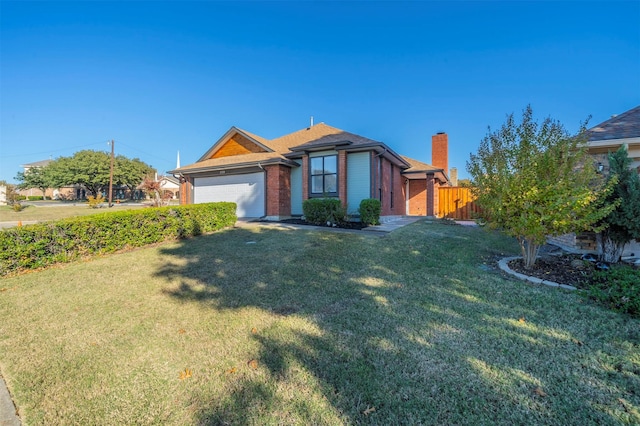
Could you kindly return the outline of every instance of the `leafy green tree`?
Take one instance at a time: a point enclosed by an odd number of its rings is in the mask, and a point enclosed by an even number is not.
[[[506,121],[498,131],[488,133],[482,141],[477,153],[470,156],[467,167],[472,179],[478,204],[485,212],[487,223],[518,239],[526,268],[531,268],[535,263],[541,245],[545,243],[547,237],[586,230],[598,230],[595,224],[610,213],[616,205],[604,205],[603,201],[612,188],[604,185],[604,180],[598,176],[586,149],[586,123],[582,125],[577,137],[571,137],[559,122],[547,117],[541,124],[534,120],[532,108],[528,106],[523,112],[521,123],[516,123],[513,114],[508,115]]]
[[[72,157],[60,157],[49,164],[52,182],[56,188],[78,184],[82,185],[95,196],[108,188],[110,173],[110,155],[105,152],[90,150],[84,150],[75,153]]]
[[[43,194],[43,198],[46,194],[46,189],[53,187],[49,172],[48,165],[43,167],[33,167],[24,172],[19,172],[15,178],[15,179],[21,182],[17,186],[18,189],[25,189],[36,188],[41,190]]]
[[[616,208],[600,222],[607,227],[601,231],[600,240],[603,260],[614,263],[620,261],[625,245],[634,239],[640,240],[640,177],[637,171],[630,167],[632,162],[628,155],[627,149],[623,146],[614,153],[609,153],[609,181],[614,182],[613,191],[606,197],[606,203],[615,203],[619,200]]]
[[[471,180],[469,179],[459,179],[458,184],[459,187],[464,187],[469,188],[473,186]]]
[[[121,185],[125,186],[129,189],[131,199],[135,190],[144,180],[147,177],[153,176],[154,170],[151,166],[145,163],[138,158],[130,159],[124,156],[120,155],[115,158],[114,175],[114,181],[116,185]]]
[[[110,176],[110,156],[107,152],[88,150],[76,152],[72,157],[59,157],[47,166],[47,170],[49,181],[52,187],[59,188],[65,186],[80,184],[95,195],[108,191]],[[131,159],[120,155],[115,158],[114,164],[113,185],[126,185],[132,192],[145,178],[153,173],[152,167],[138,159]]]

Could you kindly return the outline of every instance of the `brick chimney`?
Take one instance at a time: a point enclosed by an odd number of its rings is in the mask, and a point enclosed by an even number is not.
[[[448,136],[445,132],[440,132],[432,136],[432,166],[442,169],[447,174],[449,170],[448,165]]]

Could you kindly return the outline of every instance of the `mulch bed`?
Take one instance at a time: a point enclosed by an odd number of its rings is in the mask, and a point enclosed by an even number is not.
[[[516,259],[509,262],[509,267],[516,272],[561,284],[570,285],[579,288],[583,288],[587,285],[596,269],[595,263],[582,260],[580,255],[568,254],[558,256],[545,256],[538,258],[532,269],[524,269],[523,259]]]

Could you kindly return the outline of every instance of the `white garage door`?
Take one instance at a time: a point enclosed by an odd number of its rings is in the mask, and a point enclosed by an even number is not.
[[[220,176],[194,179],[194,203],[200,203],[224,201],[234,202],[238,205],[236,213],[238,217],[261,217],[265,215],[265,209],[264,172],[257,173]]]

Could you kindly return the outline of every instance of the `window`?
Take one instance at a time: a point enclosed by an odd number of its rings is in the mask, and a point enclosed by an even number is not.
[[[337,155],[329,155],[331,156],[313,157],[310,158],[310,180],[311,194],[314,195],[319,196],[327,194],[330,195],[337,195]]]

